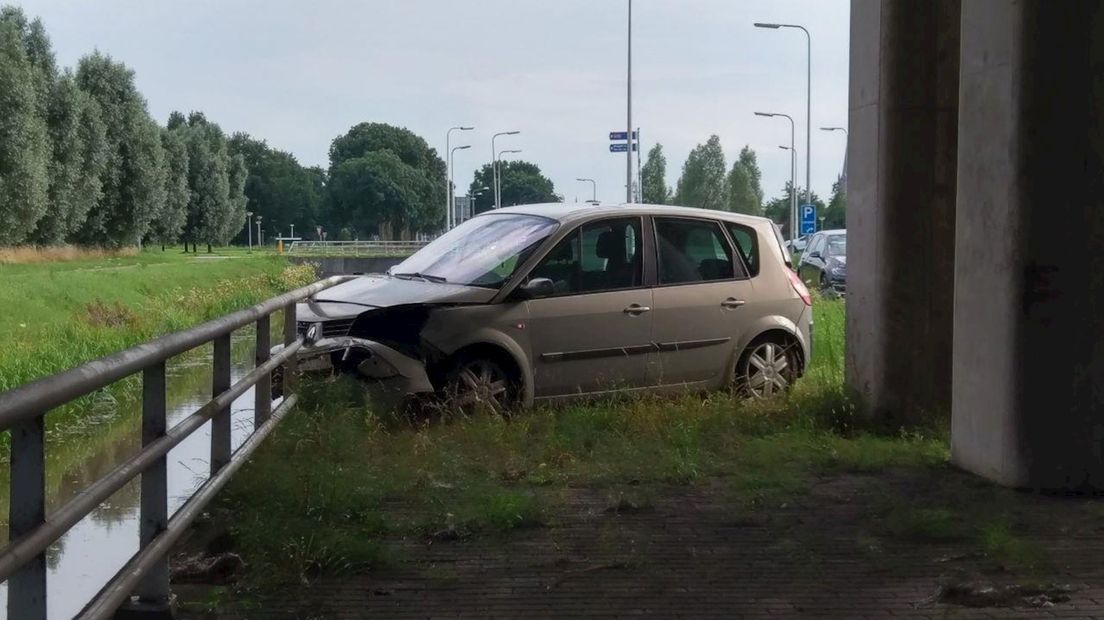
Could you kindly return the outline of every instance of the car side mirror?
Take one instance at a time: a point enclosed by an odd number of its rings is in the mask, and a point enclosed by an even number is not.
[[[552,280],[548,278],[536,277],[519,286],[516,290],[518,297],[525,300],[549,297],[554,294],[554,285]]]
[[[822,258],[820,252],[818,251],[814,251],[809,254],[810,259],[811,258]]]

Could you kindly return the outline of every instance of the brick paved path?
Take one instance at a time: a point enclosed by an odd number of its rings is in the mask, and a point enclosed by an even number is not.
[[[807,498],[742,515],[725,499],[723,479],[705,485],[659,489],[647,508],[616,512],[610,490],[575,489],[568,504],[548,527],[468,540],[400,542],[403,567],[378,573],[322,581],[305,592],[265,602],[263,611],[226,612],[216,617],[421,618],[559,618],[565,617],[760,618],[795,617],[885,618],[898,616],[920,618],[1104,617],[1104,525],[1075,500],[1023,495],[1021,516],[1040,525],[1032,539],[1049,549],[1057,567],[1029,578],[993,571],[992,565],[965,544],[916,544],[871,534],[871,500],[888,481],[876,476],[845,476],[820,481]],[[987,570],[983,577],[1000,585],[1051,582],[1075,586],[1069,601],[1048,604],[1022,596],[1011,597],[1005,606],[976,608],[937,601],[940,582],[961,574],[975,575]]]

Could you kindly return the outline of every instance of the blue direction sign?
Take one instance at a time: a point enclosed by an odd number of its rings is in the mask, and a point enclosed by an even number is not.
[[[624,131],[614,131],[609,133],[609,139],[612,141],[618,140],[623,141],[627,140],[628,133]],[[638,137],[636,130],[633,133],[633,138],[635,141]]]
[[[808,235],[816,232],[816,206],[811,204],[805,204],[800,207],[800,235]]]
[[[627,145],[623,143],[616,143],[608,145],[610,152],[627,152]],[[639,151],[636,143],[633,143],[632,148],[633,152]]]

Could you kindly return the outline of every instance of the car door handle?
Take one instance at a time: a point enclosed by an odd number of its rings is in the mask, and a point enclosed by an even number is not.
[[[638,304],[633,304],[623,309],[623,312],[630,315],[635,316],[644,313],[648,312],[652,309],[647,306],[642,306]]]
[[[737,308],[746,304],[746,301],[733,298],[728,298],[721,302],[722,307],[726,308],[733,309]]]

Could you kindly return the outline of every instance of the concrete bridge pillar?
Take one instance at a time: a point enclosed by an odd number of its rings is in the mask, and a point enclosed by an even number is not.
[[[1104,489],[1104,1],[1052,2],[1041,0],[971,0],[962,3],[962,24],[955,277],[952,449],[955,464],[1006,485],[1044,489]]]
[[[851,19],[848,210],[849,255],[846,370],[848,387],[857,395],[862,411],[892,421],[906,422],[920,412],[945,415],[950,411],[955,240],[955,212],[960,0],[917,2],[910,0],[851,0]]]

